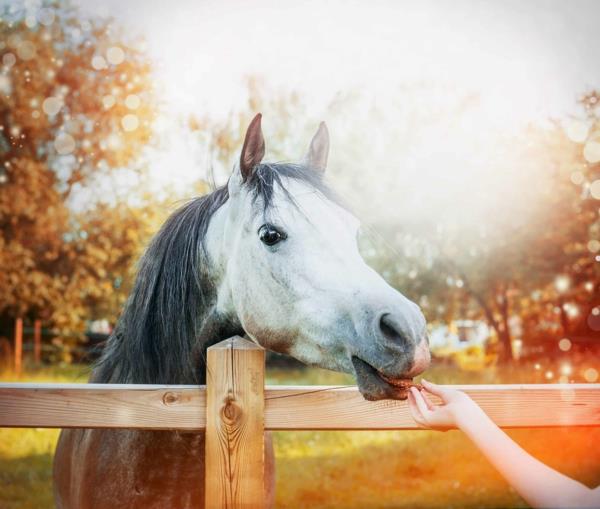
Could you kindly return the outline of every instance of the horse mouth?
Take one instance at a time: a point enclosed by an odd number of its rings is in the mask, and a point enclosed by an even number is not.
[[[392,378],[387,376],[380,372],[377,372],[378,376],[382,379],[388,384],[400,389],[406,390],[410,389],[410,387],[414,385],[413,382],[413,378]]]
[[[364,398],[371,401],[375,401],[383,399],[388,399],[407,400],[409,388],[415,386],[411,377],[393,377],[382,373],[370,364],[356,356],[352,356],[352,360],[355,370],[359,389]]]

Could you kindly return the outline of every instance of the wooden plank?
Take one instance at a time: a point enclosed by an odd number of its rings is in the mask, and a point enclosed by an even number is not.
[[[70,428],[88,427],[101,428],[179,429],[196,430],[205,428],[205,413],[206,403],[204,386],[171,386],[99,384],[0,384],[0,427],[47,427]]]
[[[34,363],[38,366],[41,362],[41,340],[42,324],[41,320],[37,319],[34,322]]]
[[[15,330],[14,335],[15,347],[14,369],[16,377],[20,377],[22,370],[22,364],[23,342],[23,322],[22,318],[17,318],[15,322]]]
[[[235,337],[208,348],[207,354],[207,401],[205,475],[205,505],[207,509],[234,508],[264,508],[265,496],[264,467],[264,386],[265,352],[261,347],[243,338]]]
[[[366,430],[417,429],[409,410],[407,402],[386,400],[375,402],[366,402],[355,387],[323,387],[307,386],[288,388],[270,387],[266,394],[266,429],[273,430],[295,429],[300,430]],[[559,384],[553,385],[519,384],[515,385],[461,385],[452,386],[469,394],[500,427],[531,427],[600,425],[600,384]],[[432,397],[433,402],[439,403],[439,399]]]
[[[196,430],[205,428],[205,386],[124,385],[92,384],[16,384],[0,383],[0,427],[93,427]],[[414,429],[415,425],[410,416],[406,402],[398,401],[366,402],[355,387],[319,386],[269,386],[265,392],[265,428],[269,430],[298,430],[321,429],[329,430],[392,429]],[[452,387],[466,391],[502,427],[591,426],[600,426],[600,384],[542,384],[538,385],[465,385]]]

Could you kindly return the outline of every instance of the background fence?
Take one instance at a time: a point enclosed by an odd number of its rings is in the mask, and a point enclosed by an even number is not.
[[[264,460],[264,430],[388,430],[417,429],[405,401],[365,401],[355,386],[264,386],[265,351],[250,341],[236,337],[208,348],[207,386],[179,386],[88,384],[0,384],[0,427],[124,428],[178,430],[206,430],[206,506],[210,508],[225,507],[261,507],[264,502],[263,488]],[[475,385],[453,386],[467,392],[499,426],[506,427],[600,426],[600,384],[516,385]]]

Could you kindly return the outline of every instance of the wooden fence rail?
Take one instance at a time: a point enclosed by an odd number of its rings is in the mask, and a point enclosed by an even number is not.
[[[322,386],[264,386],[264,350],[243,338],[233,338],[208,349],[207,386],[112,385],[108,384],[45,384],[9,383],[0,384],[0,427],[125,428],[177,430],[206,430],[207,507],[260,507],[263,482],[263,430],[390,430],[417,429],[405,401],[366,402],[355,387]],[[600,384],[560,384],[550,385],[517,384],[513,385],[468,385],[452,386],[468,393],[499,426],[507,427],[600,426]]]
[[[196,386],[80,384],[6,384],[0,384],[0,427],[78,428],[127,428],[177,430],[201,430],[206,428],[206,386]],[[321,386],[266,386],[265,391],[265,430],[403,430],[417,429],[404,401],[366,402],[355,387]],[[499,426],[506,427],[600,426],[600,384],[538,385],[452,385],[468,393]]]

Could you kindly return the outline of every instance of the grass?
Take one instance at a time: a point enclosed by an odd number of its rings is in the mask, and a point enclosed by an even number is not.
[[[366,432],[277,432],[273,434],[277,459],[277,508],[288,508],[357,509],[384,508],[511,508],[526,507],[525,503],[501,478],[472,444],[458,430],[445,433],[426,431]],[[52,508],[51,463],[58,430],[34,429],[0,429],[0,509],[43,509]],[[600,485],[600,427],[586,428],[529,429],[513,430],[508,433],[527,450],[554,468],[590,486]],[[542,373],[528,366],[505,369],[490,369],[483,372],[461,372],[450,366],[437,366],[428,371],[428,377],[435,381],[447,383],[489,383],[542,382]],[[267,383],[294,384],[348,384],[354,382],[349,376],[316,369],[270,369],[267,374]],[[20,381],[55,382],[86,382],[87,373],[86,367],[66,365],[27,371]],[[0,380],[14,381],[9,372],[0,373]]]
[[[60,430],[50,429],[30,428],[26,429],[0,429],[0,509],[44,509],[54,507],[52,493],[52,461],[53,453]],[[29,370],[18,380],[25,382],[86,383],[89,371],[84,365],[66,365],[49,366],[35,370]],[[0,374],[1,381],[17,381],[11,372],[5,371]]]

